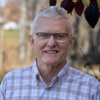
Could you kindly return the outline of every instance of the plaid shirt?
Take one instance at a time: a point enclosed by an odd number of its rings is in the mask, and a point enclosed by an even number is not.
[[[40,75],[37,67],[36,60],[35,61],[33,66],[31,66],[12,71],[5,75],[4,79],[2,81],[0,88],[0,100],[100,100],[100,85],[99,81],[94,78],[93,77],[86,74],[73,68],[68,66],[67,63],[65,65],[62,70],[58,73],[58,75],[54,77],[50,86],[47,86]]]

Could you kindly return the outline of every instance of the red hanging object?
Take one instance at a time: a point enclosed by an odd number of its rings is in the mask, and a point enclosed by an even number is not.
[[[80,17],[81,15],[82,14],[84,9],[84,5],[82,1],[83,0],[78,0],[75,5],[75,11]]]
[[[84,14],[87,21],[92,28],[94,28],[97,23],[100,16],[100,14],[97,3],[97,0],[90,0],[90,4],[89,5],[85,10]]]
[[[50,7],[51,6],[55,6],[57,1],[58,0],[49,0]]]
[[[61,3],[61,7],[63,7],[66,11],[67,9],[68,13],[72,13],[74,6],[75,3],[71,0],[63,0]]]

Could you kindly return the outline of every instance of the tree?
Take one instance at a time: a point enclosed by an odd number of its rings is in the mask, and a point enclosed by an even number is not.
[[[20,62],[24,61],[25,57],[25,35],[27,31],[27,27],[26,29],[27,25],[27,0],[23,0],[23,2],[21,8],[21,12],[20,25],[20,43],[19,56],[19,60]]]
[[[10,21],[14,21],[19,22],[20,17],[20,13],[21,9],[20,10],[21,0],[19,1],[20,0],[15,1],[17,0],[8,0],[6,4],[3,8],[3,16],[5,20],[5,22]]]

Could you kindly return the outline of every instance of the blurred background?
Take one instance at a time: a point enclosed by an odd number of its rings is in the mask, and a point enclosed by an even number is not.
[[[0,0],[0,82],[5,74],[9,71],[23,67],[25,67],[33,64],[35,56],[34,52],[33,52],[28,40],[28,35],[30,34],[30,30],[34,17],[38,12],[44,8],[49,7],[49,0]],[[100,76],[100,71],[99,73],[100,63],[100,17],[97,24],[93,30],[88,24],[86,20],[85,21],[84,12],[80,18],[73,10],[72,16],[71,14],[70,16],[71,18],[73,23],[74,29],[74,35],[76,38],[75,44],[69,56],[69,60],[68,61],[72,67],[76,67],[75,68],[83,71],[91,75],[95,75],[94,74],[90,67],[92,66],[93,69],[99,78]],[[89,0],[84,0],[84,4],[86,5],[89,5]],[[58,0],[57,2],[57,6],[59,6],[62,0]],[[98,0],[99,8],[100,6],[100,0]],[[91,66],[88,65],[92,64],[91,65]]]

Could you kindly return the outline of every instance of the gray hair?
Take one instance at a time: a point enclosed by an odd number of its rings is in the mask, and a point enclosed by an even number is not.
[[[42,17],[48,18],[59,19],[63,18],[67,19],[67,20],[69,23],[71,29],[71,33],[73,33],[73,27],[70,19],[66,10],[60,7],[54,6],[50,6],[50,7],[43,10],[39,13],[38,13],[34,19],[33,24],[32,22],[31,34],[35,33],[34,32],[34,30],[36,26],[36,22],[37,22],[39,18],[44,18]],[[67,24],[67,23],[66,22],[66,24]]]

